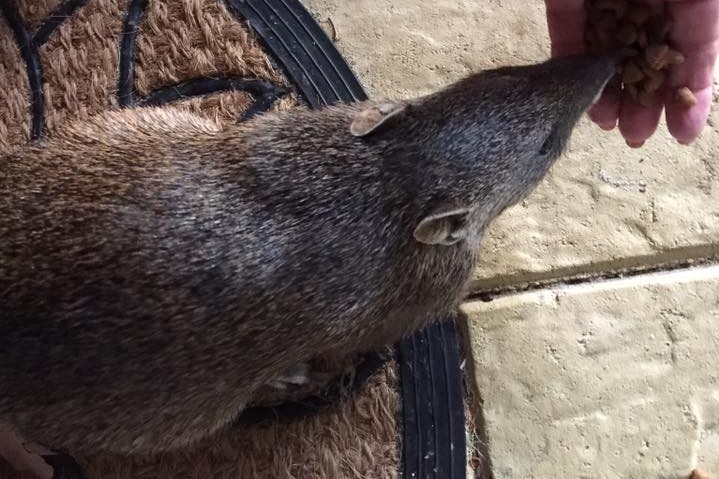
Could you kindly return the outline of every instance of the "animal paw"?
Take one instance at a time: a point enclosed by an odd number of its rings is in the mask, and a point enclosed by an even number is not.
[[[310,380],[310,376],[311,366],[307,363],[299,363],[293,367],[284,374],[269,381],[267,384],[277,389],[284,390],[291,386],[301,386],[307,384]]]
[[[42,455],[43,460],[53,468],[53,474],[52,479],[86,479],[80,467],[72,456],[61,451],[53,450],[53,454]]]

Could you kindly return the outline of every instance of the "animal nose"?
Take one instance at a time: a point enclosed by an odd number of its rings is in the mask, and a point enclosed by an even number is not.
[[[578,55],[560,60],[558,75],[556,77],[560,84],[574,86],[568,91],[573,91],[575,95],[575,100],[586,99],[590,104],[595,101],[611,78],[617,73],[619,64],[619,57],[612,55]]]
[[[606,84],[618,71],[620,57],[615,55],[587,55],[581,63],[580,67],[581,71],[579,73],[581,79],[588,84],[597,85],[601,91]]]

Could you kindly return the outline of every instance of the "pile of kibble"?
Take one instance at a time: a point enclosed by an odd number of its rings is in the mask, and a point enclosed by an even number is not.
[[[650,5],[634,0],[585,0],[587,23],[585,31],[585,41],[589,51],[596,53],[607,53],[618,54],[621,58],[620,70],[622,87],[635,101],[644,106],[651,106],[655,102],[656,93],[663,85],[667,77],[667,70],[673,65],[681,64],[684,60],[684,56],[670,46],[669,37],[671,26],[671,20],[663,5]],[[689,88],[681,87],[674,92],[674,101],[684,106],[690,107],[696,104],[696,99]]]

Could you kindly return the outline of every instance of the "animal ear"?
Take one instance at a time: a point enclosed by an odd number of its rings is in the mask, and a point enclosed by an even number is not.
[[[354,118],[350,127],[350,131],[353,136],[360,137],[368,135],[374,131],[388,120],[403,112],[407,105],[403,103],[385,103],[379,105],[373,106],[360,111]]]
[[[414,231],[414,236],[416,240],[422,243],[430,245],[441,245],[448,246],[453,245],[463,240],[467,237],[467,217],[470,211],[467,207],[454,209],[432,213],[421,220]]]

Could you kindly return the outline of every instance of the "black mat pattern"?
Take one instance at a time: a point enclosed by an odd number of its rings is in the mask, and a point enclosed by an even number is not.
[[[460,479],[466,477],[466,450],[463,378],[460,366],[461,358],[454,318],[446,318],[398,344],[396,357],[400,366],[403,424],[402,476],[413,479]],[[240,22],[248,21],[264,43],[277,66],[281,68],[312,109],[339,102],[364,101],[367,97],[359,81],[330,39],[298,0],[224,0],[225,4]],[[286,93],[283,89],[264,80],[248,78],[200,78],[161,88],[140,99],[134,89],[134,54],[138,26],[149,0],[132,0],[127,9],[119,47],[120,57],[117,98],[120,106],[161,105],[189,97],[231,90],[241,90],[250,94],[255,101],[242,117],[245,119],[268,110],[274,101]],[[14,0],[0,0],[0,11],[11,27],[26,67],[31,91],[31,139],[39,139],[44,133],[44,102],[42,86],[42,70],[37,50],[66,19],[85,4],[87,0],[69,0],[62,4],[44,20],[34,33],[30,32],[19,13]],[[267,408],[256,408],[245,411],[239,422],[286,420],[308,415],[332,404],[348,386],[341,384],[324,396]],[[365,356],[358,366],[349,390],[356,390],[391,358],[388,354],[372,353]]]

